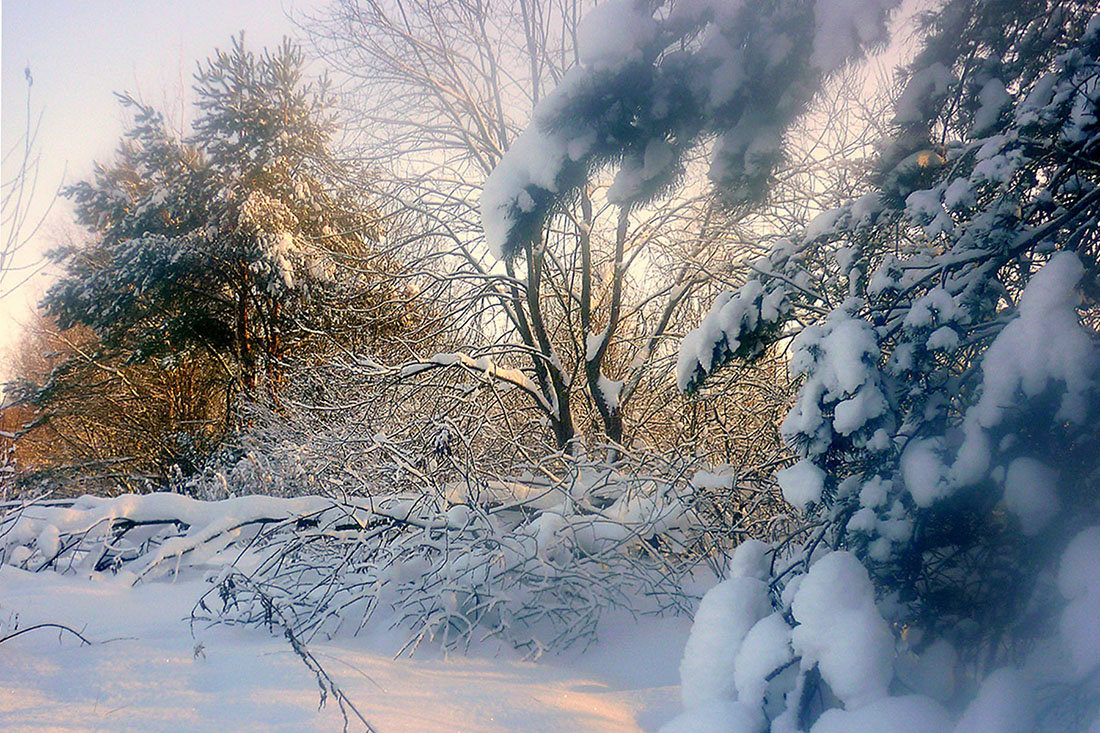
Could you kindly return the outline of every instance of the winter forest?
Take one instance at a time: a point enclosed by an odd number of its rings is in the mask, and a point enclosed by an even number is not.
[[[1100,733],[1100,9],[1083,0],[324,0],[273,46],[230,35],[189,73],[184,113],[120,88],[113,103],[127,128],[111,154],[55,192],[70,222],[63,236],[44,233],[34,209],[55,193],[34,187],[39,152],[31,79],[3,93],[27,99],[22,137],[4,141],[0,291],[21,286],[25,256],[41,238],[49,280],[8,356],[0,412],[0,729],[15,730],[661,731],[665,733]]]

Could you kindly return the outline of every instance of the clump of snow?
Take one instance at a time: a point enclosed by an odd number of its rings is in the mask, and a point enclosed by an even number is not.
[[[954,74],[942,63],[936,62],[915,73],[908,81],[904,90],[896,103],[894,121],[897,125],[923,121],[927,110],[936,108],[931,103],[945,94],[955,81]]]
[[[982,683],[975,697],[967,707],[953,729],[957,733],[968,733],[972,731],[995,731],[999,733],[1029,733],[1034,730],[1036,715],[1034,693],[1018,671],[1003,667],[989,675]]]
[[[698,489],[729,490],[736,486],[737,473],[735,468],[726,464],[711,468],[711,470],[701,469],[695,473],[690,482],[692,486]]]
[[[760,708],[764,700],[768,676],[793,659],[793,651],[791,647],[791,629],[780,613],[774,613],[757,622],[745,636],[734,663],[734,679],[738,701]]]
[[[959,333],[949,326],[941,326],[930,335],[926,343],[927,348],[931,350],[941,350],[952,352],[958,347],[959,341]]]
[[[736,658],[746,634],[761,619],[772,612],[766,585],[762,581],[747,577],[736,577],[721,582],[705,594],[699,606],[680,666],[681,696],[686,709],[696,708],[717,700],[733,700],[736,693],[734,674]]]
[[[825,712],[811,728],[811,733],[905,733],[944,733],[952,728],[951,719],[947,712],[939,703],[924,696],[913,695],[900,697],[887,697],[855,710],[830,709]],[[970,731],[991,731],[996,729],[969,728]]]
[[[770,568],[770,556],[772,549],[768,544],[759,540],[751,539],[740,543],[733,553],[727,573],[729,578],[754,578],[762,581],[768,579]]]
[[[904,451],[901,461],[901,472],[905,486],[918,507],[929,507],[936,501],[949,495],[952,490],[946,476],[947,469],[940,456],[942,444],[938,438],[912,439]]]
[[[648,182],[664,173],[675,160],[675,151],[664,139],[654,138],[647,143],[644,153],[640,158],[632,157],[626,158],[606,193],[607,200],[613,204],[622,205],[628,204],[636,198]]]
[[[1001,80],[994,78],[987,81],[983,86],[978,95],[979,107],[974,116],[970,136],[976,138],[991,133],[1002,115],[1011,103],[1011,98]]]
[[[1018,516],[1023,533],[1033,535],[1043,530],[1061,510],[1061,504],[1057,494],[1057,472],[1040,461],[1029,457],[1021,457],[1012,461],[1006,472],[1003,497],[1006,508]]]
[[[852,316],[842,310],[835,310],[824,322],[806,328],[794,340],[789,368],[793,376],[807,375],[796,404],[781,424],[781,434],[788,444],[803,446],[808,455],[818,455],[827,449],[835,432],[846,436],[863,429],[871,421],[883,415],[888,407],[880,383],[881,377],[875,365],[879,355],[879,351],[873,328],[866,321]],[[826,421],[823,408],[831,404],[835,407],[832,421]]]
[[[693,382],[699,372],[708,373],[716,366],[714,358],[738,351],[741,345],[741,339],[744,333],[756,328],[762,317],[761,299],[764,292],[760,281],[751,280],[735,292],[726,292],[719,296],[700,325],[686,335],[681,344],[677,364],[677,382],[681,391],[686,391]],[[780,303],[769,302],[768,315],[778,318]]]
[[[630,62],[640,60],[644,49],[656,37],[657,23],[647,11],[644,3],[633,0],[607,0],[587,12],[577,29],[577,49],[581,64],[598,71],[613,71]]]
[[[809,504],[819,502],[824,488],[825,472],[808,459],[802,459],[789,468],[781,470],[776,473],[776,479],[782,491],[785,500],[801,511],[805,511]]]
[[[855,556],[845,551],[836,551],[824,556],[813,565],[798,588],[792,603],[793,615],[798,623],[792,633],[792,644],[796,653],[801,654],[803,670],[817,663],[822,677],[846,708],[855,709],[884,697],[893,674],[894,641],[888,625],[875,606],[873,588],[866,570]]]
[[[1100,666],[1100,557],[1100,526],[1094,526],[1082,531],[1073,538],[1062,556],[1058,576],[1058,589],[1068,602],[1060,621],[1060,629],[1063,642],[1078,677],[1082,678]]]
[[[885,35],[885,18],[887,13],[900,3],[896,0],[816,0],[814,6],[815,30],[811,63],[824,72],[835,70],[856,54],[860,46],[874,43],[883,39]]]
[[[609,410],[614,413],[618,411],[623,382],[618,380],[613,380],[601,373],[598,378],[597,383],[598,389],[602,400]]]

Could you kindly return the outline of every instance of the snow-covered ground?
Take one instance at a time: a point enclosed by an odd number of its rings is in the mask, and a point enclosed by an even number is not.
[[[344,722],[333,699],[319,711],[317,682],[283,639],[256,629],[194,626],[188,622],[193,604],[206,587],[200,580],[130,584],[125,578],[103,574],[79,576],[28,572],[0,565],[0,637],[44,621],[69,625],[95,643],[90,646],[57,629],[39,629],[0,644],[0,730],[339,730]],[[612,618],[604,625],[598,643],[587,650],[527,663],[510,650],[482,648],[469,655],[444,657],[434,649],[422,647],[413,658],[393,656],[405,638],[384,628],[357,637],[312,641],[308,647],[377,731],[653,731],[680,711],[677,665],[691,624],[687,618],[643,619]]]

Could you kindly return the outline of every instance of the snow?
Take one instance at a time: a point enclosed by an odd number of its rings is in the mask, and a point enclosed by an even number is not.
[[[951,488],[946,479],[946,469],[940,457],[941,441],[935,438],[913,439],[906,447],[901,460],[901,470],[904,484],[918,507],[929,507],[936,501],[950,494]]]
[[[613,380],[601,373],[598,378],[597,385],[600,394],[607,408],[613,413],[617,412],[619,408],[620,396],[623,385],[623,381]]]
[[[949,326],[941,326],[930,335],[926,344],[928,349],[933,350],[942,350],[950,352],[955,351],[959,343],[959,333]]]
[[[641,160],[631,157],[625,159],[612,184],[605,193],[609,202],[619,205],[625,205],[634,200],[648,182],[662,174],[675,161],[675,154],[672,147],[662,139],[651,139],[647,144]]]
[[[1012,101],[1002,81],[996,78],[986,81],[978,95],[979,107],[975,113],[969,136],[976,138],[988,134],[993,131],[1001,116],[1010,105]]]
[[[882,733],[886,731],[893,733],[944,733],[952,728],[950,718],[942,706],[930,699],[922,696],[902,696],[885,698],[853,711],[836,709],[826,711],[811,728],[811,733]],[[992,733],[992,729],[968,728],[969,731],[988,731]]]
[[[770,564],[772,549],[768,544],[759,540],[749,539],[738,545],[733,554],[727,573],[729,578],[752,578],[763,581],[767,579],[770,573]]]
[[[763,291],[760,283],[752,279],[735,292],[726,292],[718,297],[701,324],[686,335],[681,343],[677,364],[677,382],[681,391],[686,391],[695,378],[698,371],[709,373],[715,365],[716,352],[735,353],[741,344],[740,339],[743,333],[756,327],[761,317],[760,302]],[[769,302],[769,311],[774,311],[778,304]]]
[[[749,631],[743,641],[734,663],[734,678],[738,700],[758,708],[762,707],[768,675],[792,660],[793,652],[791,645],[791,629],[779,613],[774,613],[757,622]]]
[[[1042,531],[1061,510],[1061,505],[1057,493],[1057,472],[1036,459],[1028,457],[1021,457],[1012,461],[1006,472],[1003,500],[1007,509],[1017,516],[1021,524],[1022,531],[1027,535],[1034,535]]]
[[[1036,715],[1034,693],[1018,671],[1003,667],[989,675],[982,683],[976,695],[958,720],[953,730],[957,733],[967,733],[971,731],[987,731],[998,733],[1029,733],[1034,730]]]
[[[1060,630],[1063,643],[1078,677],[1082,678],[1100,666],[1100,568],[1097,561],[1100,556],[1100,526],[1094,526],[1080,532],[1070,542],[1062,557],[1057,578],[1059,590],[1068,602],[1060,621]]]
[[[776,479],[780,486],[785,500],[801,511],[805,511],[810,504],[820,501],[824,486],[825,472],[807,459],[802,459],[789,468],[781,470],[776,473]]]
[[[947,704],[955,694],[957,685],[958,654],[952,643],[939,638],[918,654],[908,650],[901,651],[895,663],[895,670],[899,680],[912,691]]]
[[[782,423],[780,431],[787,445],[800,445],[807,455],[818,455],[829,447],[834,431],[846,436],[861,430],[885,412],[888,407],[880,385],[881,376],[875,366],[879,353],[873,329],[866,321],[852,316],[842,310],[834,310],[824,322],[805,328],[794,340],[789,368],[793,376],[808,375],[795,405]],[[832,403],[835,407],[833,421],[826,421],[824,409]]]
[[[828,72],[841,66],[857,53],[861,45],[868,45],[883,40],[885,35],[884,19],[886,14],[899,4],[899,0],[816,0],[814,7],[816,30],[814,37],[811,63],[820,70]]]
[[[701,469],[694,474],[690,482],[692,486],[698,489],[723,490],[731,490],[736,484],[737,475],[735,467],[724,464],[710,470]]]
[[[660,733],[701,733],[713,731],[722,731],[722,733],[759,733],[764,723],[762,713],[757,709],[741,703],[722,699],[716,699],[686,711],[676,718],[660,728]]]
[[[551,194],[558,191],[558,178],[568,163],[582,159],[596,141],[591,132],[582,131],[572,135],[549,134],[540,130],[540,121],[556,107],[567,92],[571,80],[575,83],[578,78],[576,70],[562,79],[561,86],[541,103],[530,126],[513,141],[506,154],[497,165],[484,183],[480,200],[481,217],[489,250],[498,259],[505,259],[509,236],[517,221],[516,211],[529,214],[536,206],[531,192],[538,190]]]
[[[586,14],[577,29],[577,49],[581,64],[597,71],[613,71],[630,62],[641,60],[644,48],[655,39],[658,24],[647,11],[644,3],[633,0],[606,0]]]
[[[190,730],[339,730],[343,722],[333,698],[319,711],[317,682],[281,637],[256,630],[195,625],[193,637],[186,620],[196,598],[210,586],[199,580],[145,583],[132,588],[125,578],[107,575],[63,576],[50,572],[34,574],[0,566],[0,637],[12,631],[16,618],[21,629],[40,622],[65,623],[95,642],[91,647],[56,629],[32,631],[4,642],[0,678],[0,729]],[[311,642],[308,646],[370,723],[381,731],[461,730],[465,731],[564,730],[623,731],[654,730],[676,713],[675,657],[687,633],[684,619],[644,619],[638,624],[623,616],[611,622],[599,642],[585,654],[556,657],[534,665],[502,650],[492,650],[492,656],[443,657],[425,650],[413,658],[393,658],[402,641],[385,628],[369,629],[363,638]]]
[[[982,360],[982,396],[967,412],[964,427],[965,439],[951,472],[954,481],[961,486],[971,485],[982,479],[989,465],[989,449],[985,432],[1001,423],[1008,414],[1016,409],[1018,391],[1032,400],[1053,386],[1062,392],[1056,419],[1081,424],[1085,418],[1091,394],[1096,390],[1097,350],[1088,332],[1081,326],[1075,308],[1079,298],[1073,290],[1084,275],[1084,266],[1072,252],[1057,252],[1029,281],[1020,299],[1017,318],[1007,325],[988,348]]]
[[[936,62],[920,70],[910,78],[896,104],[894,122],[898,125],[923,121],[927,110],[932,108],[930,102],[944,95],[956,79],[949,69],[942,62]]]
[[[735,662],[743,640],[750,629],[762,618],[771,613],[766,584],[754,578],[738,577],[723,581],[707,592],[700,603],[680,664],[681,695],[685,709],[689,710],[719,700],[732,700],[737,692],[734,677]]]
[[[798,623],[791,634],[794,651],[801,655],[803,670],[817,663],[822,677],[846,708],[854,709],[884,697],[891,677],[894,657],[894,641],[889,627],[875,606],[873,589],[867,572],[854,555],[845,551],[836,551],[825,555],[812,566],[797,590],[792,603],[793,615]]]

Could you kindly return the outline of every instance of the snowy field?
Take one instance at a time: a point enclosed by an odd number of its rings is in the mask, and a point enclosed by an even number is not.
[[[319,711],[317,682],[282,638],[253,629],[189,626],[191,607],[205,589],[202,581],[156,582],[134,586],[113,575],[63,576],[50,572],[36,574],[0,565],[0,636],[43,622],[61,623],[77,630],[94,643],[88,647],[66,631],[38,629],[4,642],[0,649],[0,730],[340,730],[343,721],[334,700]],[[393,656],[405,637],[387,630],[332,642],[314,641],[309,647],[377,731],[621,731],[654,730],[680,711],[677,666],[691,620],[680,618],[634,621],[612,620],[596,645],[586,651],[524,663],[515,652],[499,649],[446,658],[432,648],[422,648],[413,658]]]

